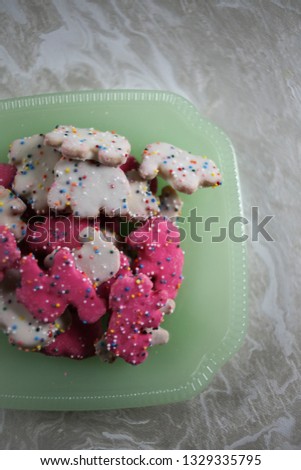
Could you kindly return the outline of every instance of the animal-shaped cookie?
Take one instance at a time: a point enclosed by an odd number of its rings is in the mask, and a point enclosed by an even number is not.
[[[93,323],[103,316],[106,312],[106,305],[105,301],[97,296],[95,288],[92,282],[86,275],[76,268],[73,254],[66,247],[58,250],[54,257],[53,263],[47,272],[43,271],[39,266],[37,261],[32,254],[22,258],[20,263],[21,281],[21,287],[17,289],[17,298],[30,312],[36,319],[46,322],[54,321],[63,314],[66,308],[71,305],[77,309],[79,318],[84,322]]]
[[[160,203],[160,215],[171,219],[175,218],[181,214],[181,210],[183,205],[183,201],[179,197],[176,191],[170,186],[165,186],[162,190],[159,197]]]
[[[15,140],[12,144],[8,156],[10,163],[16,166],[17,170],[13,184],[13,189],[17,195],[25,199],[32,209],[38,213],[44,213],[48,211],[47,195],[50,187],[54,180],[54,167],[62,155],[54,148],[44,144],[44,136],[42,134]]]
[[[0,286],[0,329],[7,335],[10,343],[22,349],[33,351],[38,351],[51,343],[57,334],[65,330],[65,322],[61,318],[52,323],[43,323],[36,320],[33,317],[23,305],[17,301],[15,294],[15,288],[14,281],[8,272],[3,283]]]
[[[107,331],[103,340],[105,342],[108,353],[113,357],[121,357],[127,362],[134,365],[142,363],[148,356],[148,349],[152,342],[152,333],[146,331],[150,328],[153,329],[159,327],[163,320],[164,314],[161,309],[166,303],[168,299],[168,293],[165,291],[158,292],[153,289],[153,283],[148,277],[143,274],[135,276],[125,276],[116,280],[113,284],[111,288],[109,304],[112,311]]]
[[[174,189],[189,194],[195,192],[199,187],[216,186],[221,184],[221,175],[219,170],[213,161],[205,157],[193,155],[186,151],[167,143],[161,142],[157,142],[148,145],[145,149],[142,156],[142,162],[139,168],[140,175],[146,179],[154,179],[158,174],[164,178]]]
[[[129,181],[130,189],[130,193],[127,200],[128,204],[128,209],[129,215],[136,219],[140,220],[144,220],[153,215],[157,215],[159,211],[158,200],[151,191],[147,181],[143,180],[139,174],[137,170],[132,170],[126,173],[127,178]]]
[[[124,215],[128,214],[127,198],[130,192],[130,188],[129,183],[123,171],[118,168],[105,166],[92,161],[80,161],[72,160],[62,157],[55,167],[55,180],[48,194],[48,201],[49,207],[59,212],[68,210],[73,212],[73,215],[84,217],[97,217],[101,209],[109,216],[117,215]]]
[[[1,225],[0,228],[0,282],[3,280],[5,271],[17,267],[17,264],[21,257],[21,253],[17,245],[15,237],[7,227]]]
[[[57,336],[52,343],[42,350],[43,353],[50,356],[64,356],[73,359],[80,360],[95,355],[94,343],[103,335],[102,321],[100,320],[92,324],[84,324],[77,316],[76,312],[72,312],[71,319],[71,326],[64,332]]]
[[[181,285],[183,278],[182,274],[184,261],[184,254],[180,246],[180,234],[178,229],[170,220],[163,217],[152,217],[140,228],[130,233],[127,239],[128,245],[132,246],[136,254],[132,267],[136,272],[145,274],[151,278],[157,291],[164,290],[168,292],[170,300],[177,296],[178,290]]]
[[[63,125],[57,126],[54,130],[46,134],[45,143],[59,149],[63,156],[71,159],[88,160],[95,160],[107,166],[118,166],[124,163],[129,155],[131,149],[130,144],[126,138],[115,133],[107,131],[103,132],[90,128],[77,128],[73,126],[68,126]]]
[[[93,282],[96,287],[114,276],[120,268],[120,252],[113,243],[105,240],[100,230],[94,229],[91,227],[87,227],[79,233],[80,238],[83,243],[81,247],[73,250],[76,267],[86,274]]]
[[[25,236],[26,232],[26,224],[22,221],[21,216],[26,211],[26,206],[22,200],[15,196],[13,192],[6,188],[0,185],[0,224],[5,226],[13,233],[15,237],[18,241]]]

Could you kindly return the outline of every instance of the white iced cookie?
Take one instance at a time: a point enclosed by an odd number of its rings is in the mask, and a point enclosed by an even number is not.
[[[13,287],[14,279],[10,278],[10,273],[8,272],[4,281],[0,286],[0,328],[9,338],[9,342],[23,349],[37,351],[51,343],[54,340],[56,333],[64,331],[65,327],[63,319],[59,318],[55,323],[42,323],[34,319],[24,306],[16,300],[15,291]]]
[[[103,132],[90,128],[77,128],[73,126],[68,126],[63,125],[57,126],[54,130],[46,134],[45,143],[54,147],[58,148],[65,157],[73,159],[86,160],[95,160],[107,166],[118,166],[124,163],[129,155],[131,149],[130,144],[126,138],[115,133],[107,131]]]
[[[47,196],[48,191],[54,180],[54,167],[61,156],[59,152],[52,147],[44,145],[44,135],[33,135],[33,136],[15,140],[12,144],[8,156],[9,162],[17,167],[17,172],[14,179],[13,188],[17,195],[26,200],[37,213],[44,213],[48,211]]]
[[[157,142],[148,145],[145,149],[142,155],[142,162],[139,168],[139,172],[142,177],[146,179],[154,179],[158,174],[164,178],[174,189],[189,194],[195,192],[199,187],[216,186],[221,184],[221,176],[219,170],[213,161],[205,157],[193,155],[186,151],[176,147],[168,143],[161,142]]]
[[[175,190],[170,186],[165,186],[162,190],[159,197],[160,201],[160,215],[164,216],[168,218],[172,218],[176,217],[180,215],[183,204],[183,202],[180,198]]]
[[[169,332],[166,330],[160,327],[157,329],[147,329],[146,332],[152,334],[151,339],[151,345],[154,346],[158,345],[167,344],[169,340]]]
[[[150,190],[147,182],[141,178],[137,170],[132,170],[128,172],[127,171],[126,175],[129,181],[130,187],[130,194],[128,198],[128,207],[129,215],[137,219],[141,219],[143,220],[151,216],[156,215],[160,212],[157,199]]]
[[[113,243],[105,240],[101,234],[100,230],[96,230],[90,227],[87,227],[79,233],[80,239],[84,242],[81,248],[73,250],[76,267],[82,271],[98,286],[115,275],[120,267],[120,252]]]
[[[126,215],[128,212],[127,200],[130,190],[129,183],[123,171],[119,168],[105,166],[95,162],[87,161],[72,160],[62,157],[57,164],[55,168],[55,180],[48,194],[48,201],[49,207],[59,212],[68,210],[73,212],[74,215],[81,217],[97,217],[102,209],[108,216],[121,215]]]
[[[104,236],[100,230],[93,229],[92,227],[87,227],[80,232],[79,237],[83,244],[81,248],[72,250],[76,267],[87,275],[93,282],[97,286],[114,276],[120,268],[120,252],[112,242],[105,240]],[[45,267],[49,268],[53,265],[54,257],[59,249],[55,249],[54,251],[45,257],[44,262]]]
[[[13,192],[6,188],[0,185],[0,225],[6,226],[15,236],[16,240],[20,240],[25,236],[26,232],[26,224],[21,220],[21,216],[26,209],[26,205],[22,200],[15,196]]]

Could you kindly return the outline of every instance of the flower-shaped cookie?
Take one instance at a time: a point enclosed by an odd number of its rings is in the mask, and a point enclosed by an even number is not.
[[[68,126],[63,125],[57,126],[54,130],[46,134],[45,143],[59,149],[63,156],[71,159],[88,160],[95,160],[107,166],[118,166],[124,163],[129,155],[131,149],[130,144],[126,138],[115,133],[107,131],[103,132],[90,128],[77,128],[73,126]]]
[[[193,155],[186,151],[167,143],[161,142],[157,142],[148,145],[145,149],[142,156],[142,162],[139,168],[140,175],[146,179],[154,179],[158,174],[164,178],[176,190],[189,194],[195,192],[199,187],[216,186],[221,184],[221,176],[219,170],[213,161],[205,157]]]

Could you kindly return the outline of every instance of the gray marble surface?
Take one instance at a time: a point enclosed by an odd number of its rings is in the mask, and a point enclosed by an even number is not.
[[[0,410],[0,449],[301,449],[301,355],[300,288],[301,222],[299,204],[301,142],[300,137],[301,103],[300,69],[301,59],[301,3],[297,0],[216,0],[212,1],[198,0],[82,0],[0,0],[0,99],[49,92],[101,88],[126,88],[170,90],[188,98],[202,114],[223,128],[232,140],[237,151],[245,215],[249,215],[252,206],[258,206],[262,215],[275,215],[268,228],[275,241],[270,243],[263,239],[249,244],[249,330],[242,348],[219,372],[205,391],[192,400],[172,405],[101,412],[40,412]]]

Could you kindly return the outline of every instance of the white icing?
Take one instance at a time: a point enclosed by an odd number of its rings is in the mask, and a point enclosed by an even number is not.
[[[46,134],[45,138],[45,142],[49,145],[57,147],[65,157],[73,159],[86,160],[95,160],[107,166],[118,166],[125,163],[131,149],[130,144],[126,138],[115,133],[107,131],[103,132],[90,128],[77,128],[73,126],[59,126],[52,131]]]
[[[205,157],[193,155],[186,151],[176,147],[168,143],[161,142],[157,142],[148,145],[144,151],[142,157],[142,162],[139,168],[139,172],[142,177],[146,179],[154,179],[159,173],[173,188],[185,193],[190,194],[196,191],[199,187],[214,186],[221,183],[221,174],[213,161]]]
[[[51,343],[54,339],[55,334],[59,331],[64,330],[64,321],[60,318],[54,323],[42,323],[34,319],[24,306],[16,300],[15,291],[16,283],[19,276],[14,273],[8,273],[4,282],[0,284],[0,329],[9,336],[9,342],[18,346],[24,349],[39,350]]]
[[[129,215],[137,219],[145,219],[153,215],[157,215],[160,210],[158,204],[158,199],[154,196],[150,190],[147,182],[141,178],[137,170],[132,170],[128,172],[127,171],[126,175],[129,181],[130,187],[130,194],[128,198],[128,207]]]
[[[73,255],[76,268],[85,273],[87,277],[92,280],[94,284],[99,285],[114,276],[120,268],[120,252],[112,242],[105,240],[101,231],[93,229],[92,227],[87,227],[79,233],[79,238],[83,243],[82,247],[71,251]],[[45,257],[44,262],[45,267],[50,268],[53,264],[55,256],[59,249],[58,247],[50,254]]]
[[[162,190],[159,197],[160,201],[160,215],[164,216],[168,218],[172,218],[176,217],[180,215],[183,204],[183,202],[180,198],[175,190],[170,186],[165,186]]]
[[[24,212],[26,210],[26,206],[24,202],[13,194],[9,189],[0,186],[0,224],[5,226],[13,233],[17,240],[19,240],[25,236],[26,232],[26,224],[21,220],[21,216]]]
[[[14,191],[20,196],[26,200],[37,213],[44,213],[48,210],[47,197],[48,191],[54,180],[54,168],[61,155],[56,149],[44,145],[44,135],[33,135],[33,136],[15,140],[12,144],[8,156],[10,163],[17,167],[17,172],[14,179],[13,186]]]
[[[82,248],[73,250],[76,267],[82,271],[95,283],[99,285],[114,276],[120,268],[120,252],[113,243],[103,239],[100,231],[96,230],[91,227],[88,227],[80,232],[80,237],[83,242]]]
[[[160,327],[157,329],[148,329],[146,330],[147,332],[152,334],[151,339],[151,346],[161,345],[163,344],[167,344],[169,340],[169,332],[166,330]]]
[[[128,181],[124,173],[120,168],[110,167],[87,161],[72,160],[62,157],[57,164],[55,168],[55,180],[48,194],[48,203],[50,207],[59,211],[72,210],[74,215],[82,217],[97,217],[101,208],[107,215],[111,216],[119,214],[125,216],[128,212],[127,200],[130,190]]]

